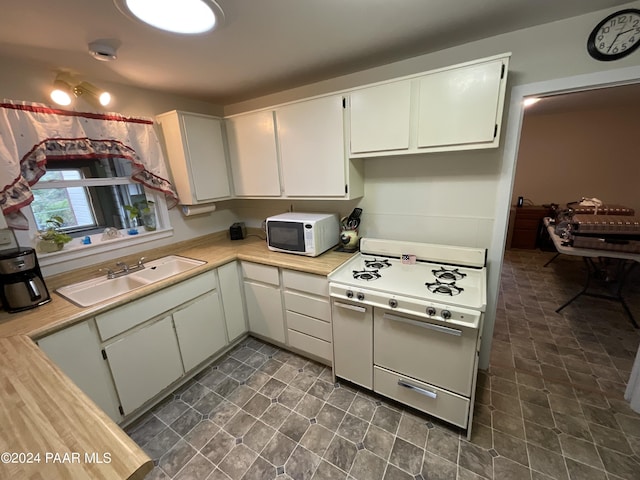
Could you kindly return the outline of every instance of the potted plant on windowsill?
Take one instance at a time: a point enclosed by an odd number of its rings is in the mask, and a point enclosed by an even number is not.
[[[62,249],[64,245],[72,240],[72,237],[65,233],[60,231],[60,229],[64,222],[63,218],[59,216],[51,216],[46,222],[47,228],[39,232],[36,246],[38,250],[43,253],[50,253],[58,251]]]
[[[146,231],[155,231],[157,227],[156,224],[156,219],[154,207],[154,202],[149,200],[137,203],[134,205],[125,205],[124,208],[129,213],[129,217],[131,221],[131,228],[127,229],[130,235],[134,235],[138,233],[137,229],[140,219]]]

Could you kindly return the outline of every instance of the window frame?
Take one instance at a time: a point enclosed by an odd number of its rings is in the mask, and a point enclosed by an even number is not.
[[[150,189],[143,184],[134,181],[129,177],[111,177],[109,178],[86,178],[79,180],[55,180],[39,182],[31,186],[32,190],[57,188],[106,186],[130,184],[142,185],[147,199],[155,204],[157,227],[155,231],[144,231],[144,227],[139,227],[138,235],[128,235],[127,228],[119,229],[121,236],[114,239],[102,240],[102,233],[87,235],[91,239],[91,244],[84,244],[82,239],[87,236],[80,236],[67,243],[62,250],[50,253],[37,252],[39,263],[42,266],[54,265],[63,262],[132,246],[173,236],[173,229],[171,225],[165,195],[161,192]],[[19,244],[36,247],[38,232],[34,214],[29,204],[21,210],[27,219],[29,230],[15,230]]]

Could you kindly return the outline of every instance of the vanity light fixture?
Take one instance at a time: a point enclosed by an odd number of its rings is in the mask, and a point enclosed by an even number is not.
[[[113,0],[121,12],[156,28],[174,33],[185,34],[199,34],[208,32],[220,26],[224,20],[224,14],[220,6],[213,0]]]
[[[54,81],[54,87],[50,94],[51,100],[59,105],[66,106],[70,105],[74,97],[76,98],[82,96],[91,103],[98,103],[102,106],[106,106],[111,102],[111,97],[110,93],[97,87],[89,82],[83,81],[79,82],[66,73],[58,73]]]

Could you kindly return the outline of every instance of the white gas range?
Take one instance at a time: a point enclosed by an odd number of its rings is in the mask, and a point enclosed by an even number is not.
[[[332,310],[334,357],[334,374],[355,383],[452,423],[470,432],[483,316],[486,306],[486,249],[362,238],[360,252],[329,275]]]

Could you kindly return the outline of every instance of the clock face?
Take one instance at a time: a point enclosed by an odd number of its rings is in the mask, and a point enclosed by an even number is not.
[[[603,19],[593,30],[588,38],[587,49],[590,55],[594,58],[598,60],[608,61],[620,59],[628,55],[640,46],[640,10],[634,9],[625,9],[617,12]]]

